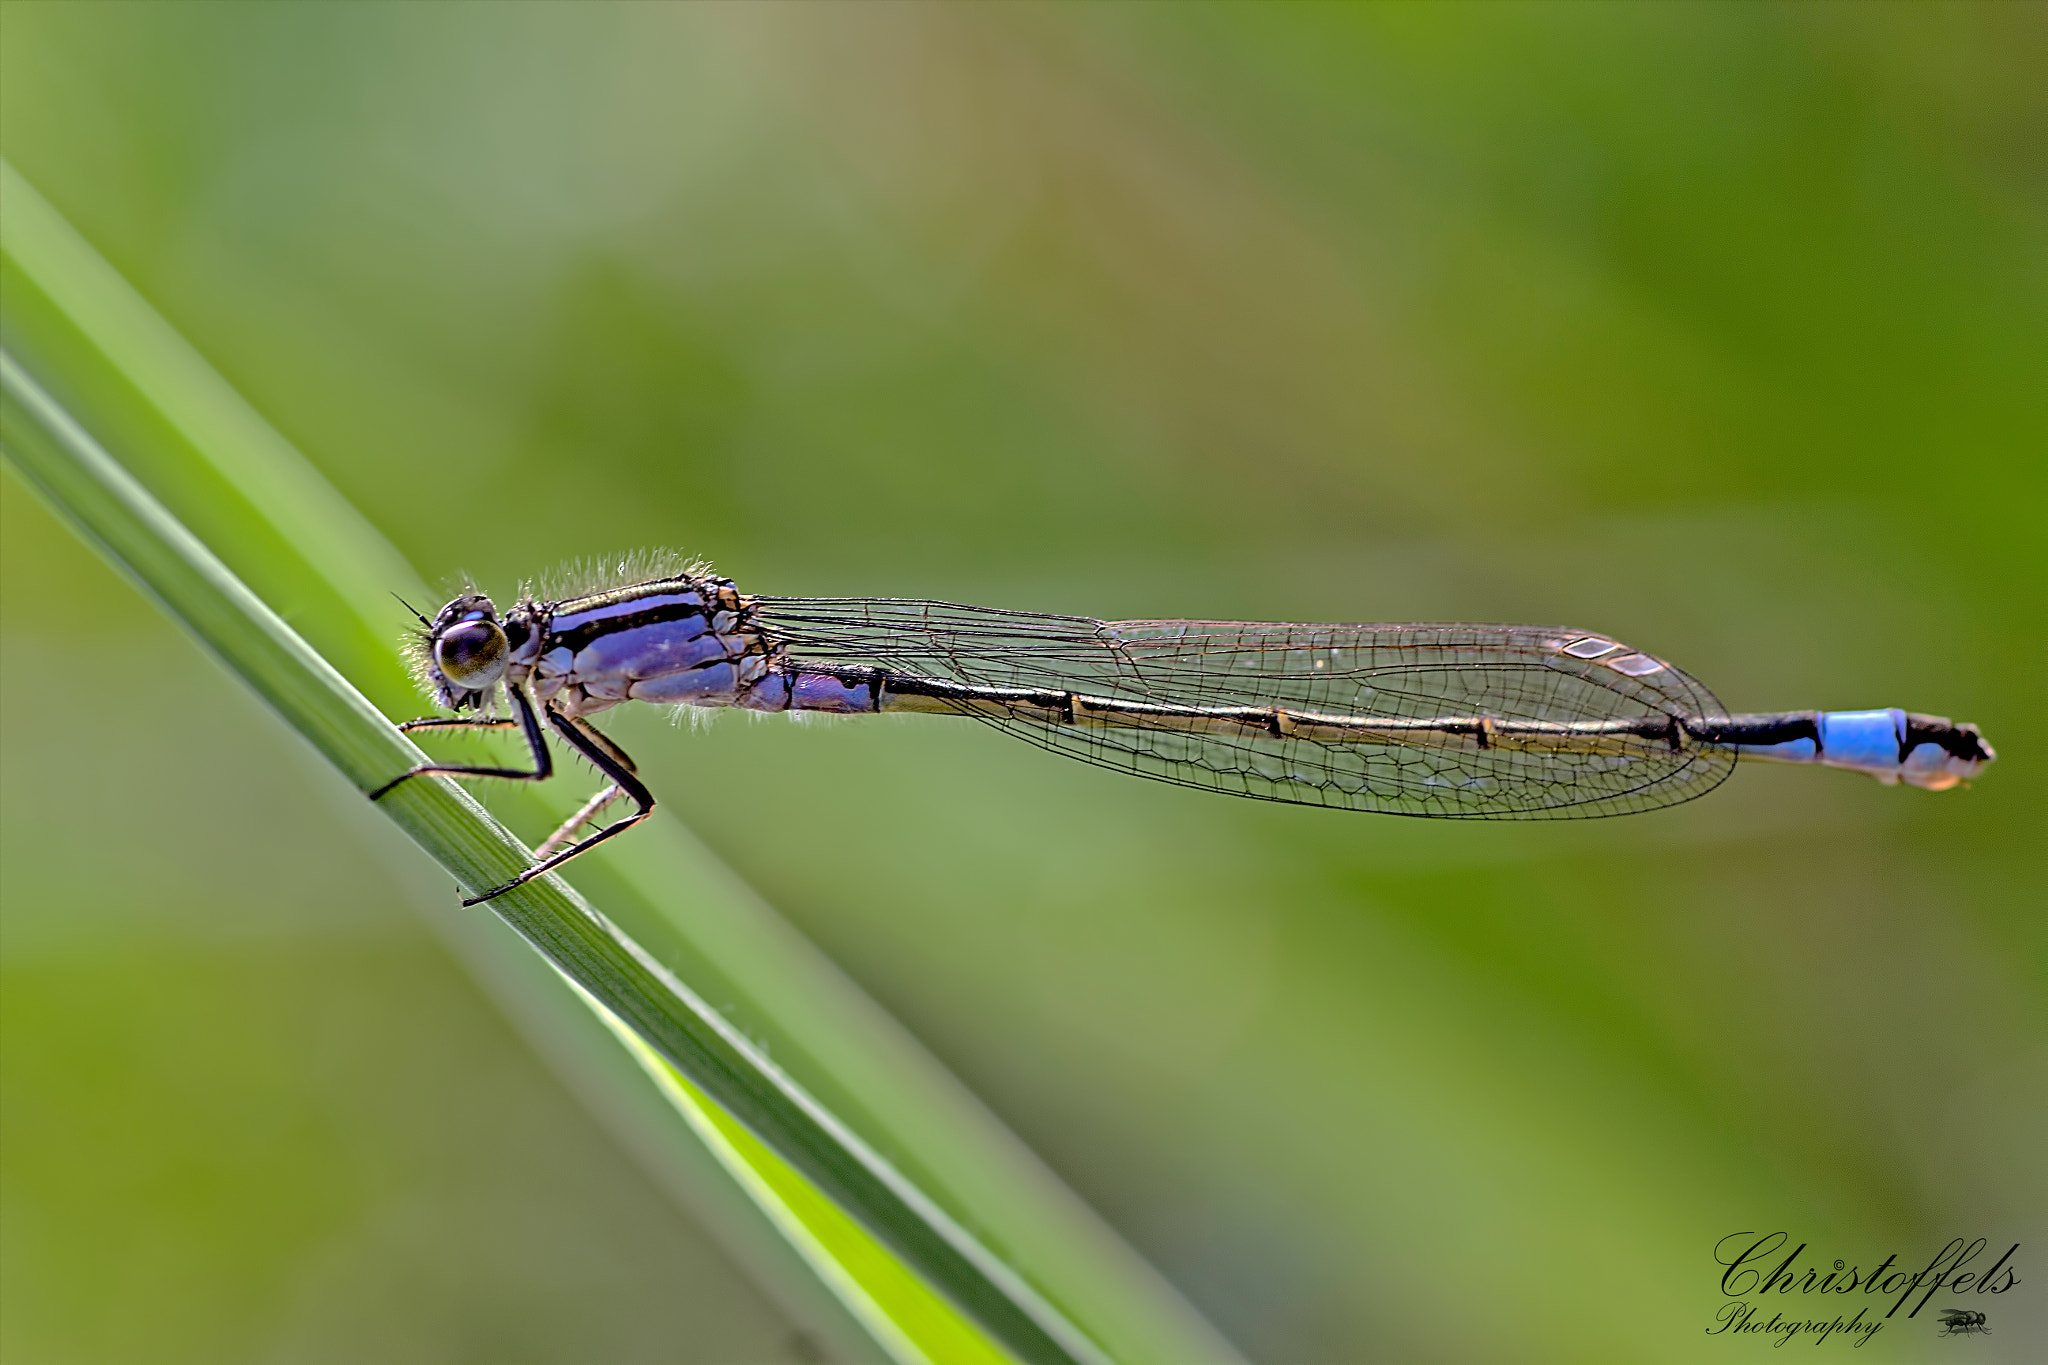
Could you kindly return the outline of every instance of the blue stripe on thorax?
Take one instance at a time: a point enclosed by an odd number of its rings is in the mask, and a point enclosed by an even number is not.
[[[557,608],[551,616],[549,647],[566,647],[573,653],[580,652],[597,639],[609,633],[697,618],[708,621],[709,614],[703,595],[696,590],[667,588],[623,599],[611,598],[583,608],[572,602]]]

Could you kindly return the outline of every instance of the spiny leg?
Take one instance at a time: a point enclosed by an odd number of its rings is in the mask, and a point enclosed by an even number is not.
[[[566,821],[535,850],[536,858],[546,858],[570,839],[579,828],[594,821],[597,814],[624,794],[618,783],[610,783],[593,796],[576,814]],[[613,761],[631,772],[637,773],[637,767],[630,757],[586,719],[579,717],[566,717],[585,737],[604,748]]]
[[[403,732],[433,729],[487,729],[516,728],[520,722],[510,718],[496,717],[425,717],[398,723],[397,728]]]
[[[656,801],[636,775],[630,759],[619,748],[583,719],[566,716],[549,707],[546,716],[559,735],[601,771],[620,792],[634,801],[638,809],[577,843],[540,860],[513,879],[462,902],[466,906],[482,903],[561,865],[599,843],[635,825],[651,813]]]
[[[631,758],[607,736],[597,729],[588,719],[581,717],[551,716],[558,725],[562,720],[573,726],[586,738],[604,750],[613,762],[628,772],[637,774],[637,766]]]
[[[552,759],[541,727],[532,705],[521,688],[507,687],[518,716],[517,723],[523,729],[534,765],[531,771],[502,767],[425,764],[413,768],[368,794],[371,801],[379,800],[410,778],[426,775],[493,777],[511,780],[546,781],[553,775]],[[406,731],[418,729],[486,729],[507,728],[516,722],[497,718],[430,718],[403,723],[399,728]]]
[[[609,783],[595,794],[572,816],[534,850],[536,858],[546,858],[570,840],[578,829],[592,822],[601,811],[624,793],[616,783]]]

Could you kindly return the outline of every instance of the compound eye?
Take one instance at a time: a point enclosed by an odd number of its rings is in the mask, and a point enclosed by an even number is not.
[[[434,650],[436,663],[443,678],[454,687],[480,692],[498,683],[505,671],[509,649],[506,636],[496,622],[479,619],[459,623],[444,631],[435,642]]]

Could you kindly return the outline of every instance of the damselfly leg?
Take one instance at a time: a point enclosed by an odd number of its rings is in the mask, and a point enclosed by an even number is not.
[[[531,771],[495,766],[424,764],[409,770],[368,794],[372,802],[380,799],[409,779],[423,775],[489,777],[528,781],[546,781],[553,775],[552,759],[532,704],[518,687],[507,689],[518,715],[517,721],[500,718],[424,718],[402,723],[398,728],[408,732],[430,729],[503,729],[518,725],[523,731],[534,765]]]
[[[656,804],[651,794],[636,776],[636,766],[626,753],[583,718],[565,715],[550,705],[544,708],[549,725],[608,779],[607,785],[538,847],[536,863],[516,877],[463,902],[464,906],[483,903],[561,864],[643,820]],[[460,777],[489,777],[523,781],[547,781],[553,774],[552,756],[533,704],[519,687],[507,688],[518,718],[424,718],[400,724],[400,730],[521,728],[534,764],[531,770],[485,765],[419,765],[369,794],[371,800],[378,800],[410,778],[425,775]],[[635,812],[564,848],[575,832],[621,795],[635,801]]]
[[[536,858],[546,858],[569,842],[578,830],[594,822],[600,813],[624,794],[618,784],[608,784],[597,792],[574,814],[562,824],[534,850]]]
[[[569,842],[577,830],[593,822],[603,809],[626,794],[625,789],[615,780],[599,791],[535,849],[537,859],[545,859]],[[637,767],[626,753],[585,719],[576,717],[568,720],[590,741],[602,747],[614,763],[631,773],[637,773]]]
[[[609,779],[610,786],[634,801],[636,810],[580,841],[541,859],[510,881],[463,901],[464,906],[473,906],[496,897],[564,863],[643,820],[656,805],[653,796],[638,779],[630,759],[619,748],[582,718],[566,716],[550,707],[546,710],[548,721],[565,740]],[[542,845],[544,850],[569,834],[602,804],[593,802]]]

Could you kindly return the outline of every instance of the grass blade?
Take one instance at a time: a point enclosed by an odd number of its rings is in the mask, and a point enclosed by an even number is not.
[[[498,914],[626,1030],[853,1217],[1023,1361],[1104,1361],[1098,1349],[897,1172],[766,1060],[750,1042],[559,881],[546,878],[501,897]],[[368,791],[420,759],[403,736],[139,485],[8,355],[0,354],[0,439],[9,458],[64,516],[269,703],[361,790]],[[517,871],[529,856],[524,847],[451,782],[414,781],[379,806],[467,888],[487,887]]]
[[[940,1203],[955,1224],[972,1225],[1064,1313],[1056,1321],[1078,1321],[1117,1358],[1191,1363],[1238,1359],[1228,1345],[923,1049],[724,868],[673,819],[657,817],[586,876],[639,939],[727,1009],[744,1034],[768,1044],[785,1070]],[[418,582],[400,555],[13,172],[2,164],[7,221],[4,239],[9,345],[29,342],[38,377],[62,380],[61,394],[113,440],[134,473],[212,544],[387,710],[417,707],[389,640],[396,616],[386,590],[413,591]],[[507,804],[545,800],[546,792],[526,788]]]

